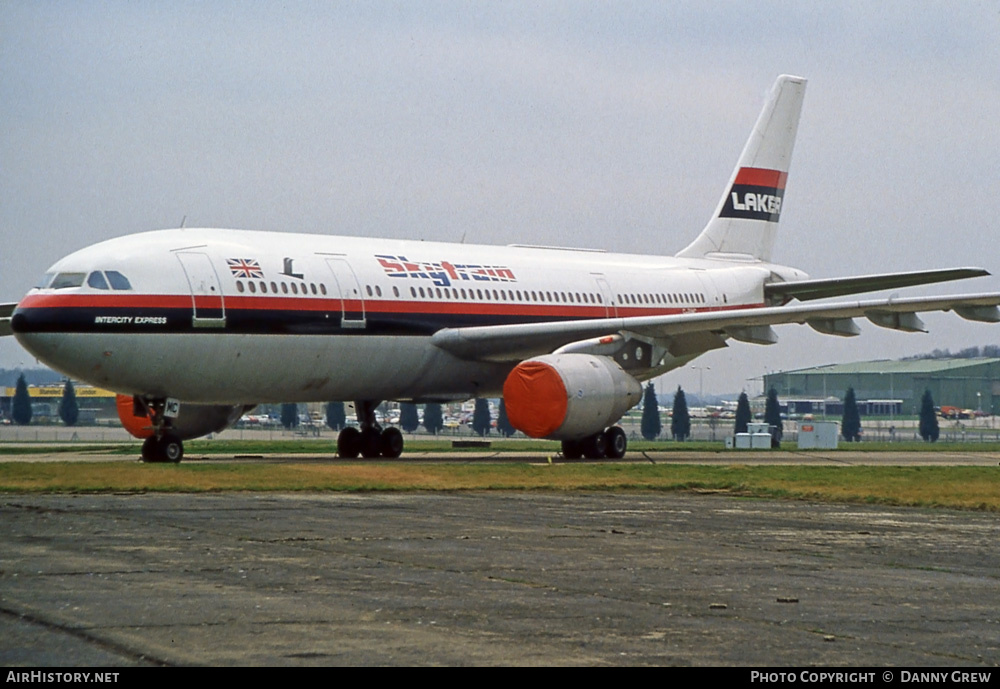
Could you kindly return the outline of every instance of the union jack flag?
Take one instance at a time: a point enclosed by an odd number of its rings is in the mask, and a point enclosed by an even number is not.
[[[227,263],[233,275],[237,278],[258,279],[263,278],[263,273],[257,260],[249,259],[232,259],[227,259]]]

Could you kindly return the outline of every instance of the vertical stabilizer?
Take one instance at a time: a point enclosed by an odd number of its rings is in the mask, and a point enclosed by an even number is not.
[[[676,256],[690,258],[710,257],[714,254],[736,255],[769,262],[774,242],[806,84],[805,78],[782,74],[777,80],[746,144],[713,217],[699,236]]]

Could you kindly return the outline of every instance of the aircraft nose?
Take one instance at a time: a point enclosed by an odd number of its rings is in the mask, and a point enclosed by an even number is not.
[[[10,320],[10,327],[13,333],[22,333],[26,332],[26,318],[22,313],[15,311]]]

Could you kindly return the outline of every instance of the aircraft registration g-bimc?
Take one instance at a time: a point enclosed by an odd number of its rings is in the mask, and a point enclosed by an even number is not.
[[[561,440],[565,457],[621,457],[626,453],[627,437],[615,423],[641,399],[641,383],[734,341],[773,345],[775,324],[807,324],[822,334],[858,336],[857,317],[899,331],[924,331],[919,312],[950,311],[974,321],[1000,322],[1000,293],[809,303],[813,300],[986,275],[982,268],[961,268],[811,280],[803,271],[771,262],[806,80],[780,75],[770,93],[711,219],[700,234],[675,256],[630,255],[552,247],[490,246],[219,229],[174,229],[135,234],[95,244],[57,261],[19,303],[0,305],[0,327],[40,361],[70,377],[119,392],[119,414],[125,427],[144,440],[142,455],[146,461],[180,461],[184,440],[221,431],[259,403],[354,400],[360,427],[343,429],[336,444],[341,457],[398,457],[404,448],[400,430],[378,426],[374,409],[384,400],[436,402],[503,396],[511,424],[531,437]]]

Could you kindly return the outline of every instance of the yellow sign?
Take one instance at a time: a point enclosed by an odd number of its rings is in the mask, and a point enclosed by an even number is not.
[[[62,398],[64,388],[61,384],[57,386],[28,386],[29,396],[33,398]],[[75,386],[75,393],[78,398],[114,398],[116,393],[95,387],[82,386]],[[16,387],[5,387],[5,396],[13,398],[16,390]]]

